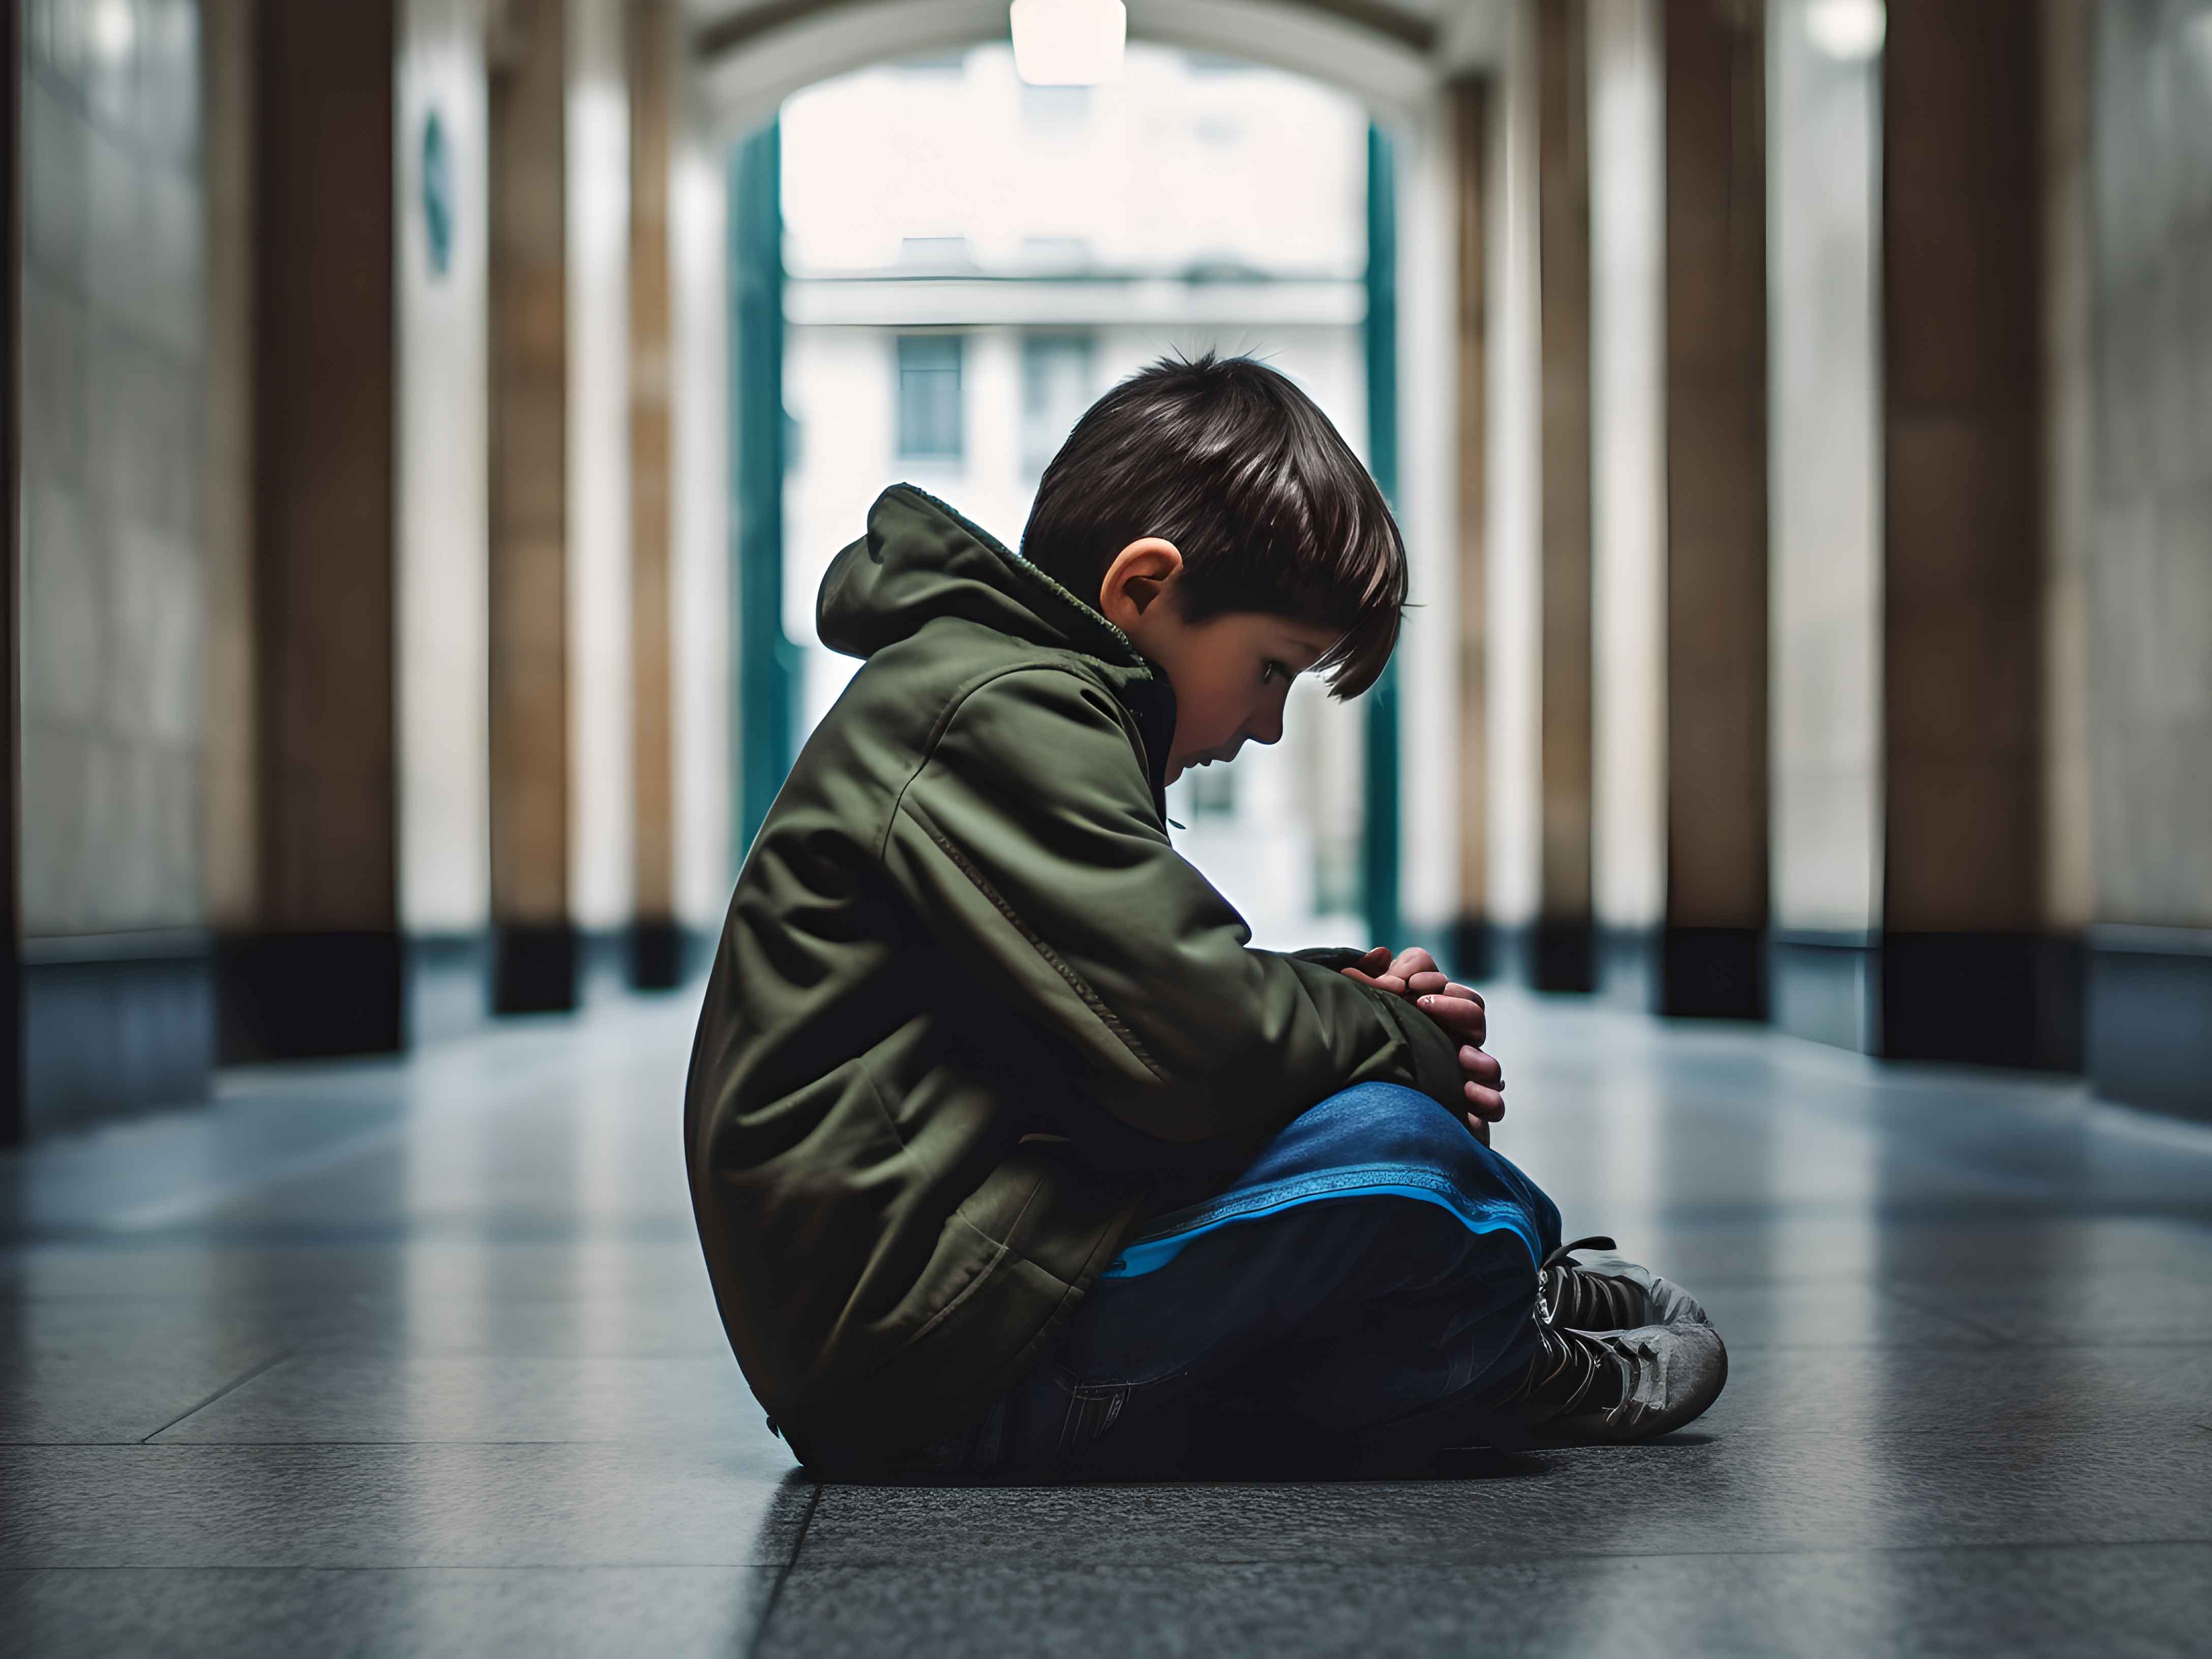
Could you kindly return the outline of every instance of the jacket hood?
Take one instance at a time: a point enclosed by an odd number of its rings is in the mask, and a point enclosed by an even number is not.
[[[911,635],[936,617],[951,615],[1041,647],[1079,651],[1121,674],[1165,679],[1120,629],[1060,583],[939,499],[906,483],[885,489],[870,509],[866,536],[847,546],[833,559],[817,599],[817,635],[829,648],[862,659]]]
[[[817,636],[830,649],[863,659],[911,636],[938,617],[956,617],[1036,647],[1079,653],[1134,715],[1143,737],[1156,807],[1165,820],[1165,773],[1176,723],[1176,701],[1167,674],[1097,610],[945,502],[908,483],[884,489],[870,510],[866,533],[833,558],[817,599]]]

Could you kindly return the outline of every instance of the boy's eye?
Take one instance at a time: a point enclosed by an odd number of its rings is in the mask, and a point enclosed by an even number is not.
[[[1279,660],[1271,659],[1263,660],[1261,680],[1264,684],[1278,675],[1285,679],[1291,677],[1286,665]]]

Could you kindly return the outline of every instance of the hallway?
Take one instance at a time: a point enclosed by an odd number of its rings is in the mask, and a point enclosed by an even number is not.
[[[694,994],[526,1022],[387,1058],[226,1071],[213,1104],[5,1154],[0,1182],[0,1621],[29,1651],[837,1653],[1424,1652],[1495,1641],[1529,1653],[2184,1653],[2211,1621],[2212,1133],[2091,1102],[2082,1085],[2020,1074],[1882,1064],[1753,1026],[1669,1024],[1585,1001],[1499,994],[1492,1022],[1512,1108],[1498,1143],[1559,1198],[1571,1233],[1604,1230],[1698,1291],[1732,1346],[1730,1387],[1696,1428],[1645,1447],[1541,1452],[1464,1480],[1398,1486],[1147,1486],[1006,1491],[814,1487],[763,1428],[715,1322],[683,1185],[678,1117]]]

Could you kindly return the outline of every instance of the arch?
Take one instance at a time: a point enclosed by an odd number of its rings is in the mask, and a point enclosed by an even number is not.
[[[1006,38],[1006,0],[770,0],[701,26],[692,36],[705,102],[716,127],[734,137],[767,119],[786,97],[824,79],[904,56]],[[1307,76],[1356,96],[1380,117],[1401,120],[1414,116],[1433,100],[1438,82],[1438,27],[1415,11],[1362,0],[1126,0],[1132,40],[1231,55]]]

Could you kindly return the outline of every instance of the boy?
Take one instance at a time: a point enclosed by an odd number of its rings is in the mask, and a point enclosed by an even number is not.
[[[1163,791],[1182,771],[1279,738],[1291,677],[1318,672],[1346,698],[1373,684],[1395,646],[1407,582],[1402,544],[1380,492],[1322,414],[1279,373],[1210,353],[1127,379],[1085,415],[1042,478],[1019,556],[911,485],[887,489],[823,580],[817,612],[822,641],[866,662],[801,752],[743,866],[706,997],[687,1085],[686,1146],[695,1209],[721,1316],[746,1377],[802,1462],[830,1476],[925,1472],[1060,1478],[1232,1447],[1273,1463],[1348,1468],[1411,1462],[1472,1439],[1510,1444],[1536,1424],[1576,1438],[1639,1439],[1690,1421],[1719,1393],[1726,1356],[1694,1301],[1633,1264],[1568,1255],[1552,1202],[1486,1143],[1504,1105],[1480,1001],[1419,951],[1255,951],[1242,918],[1169,843]]]

